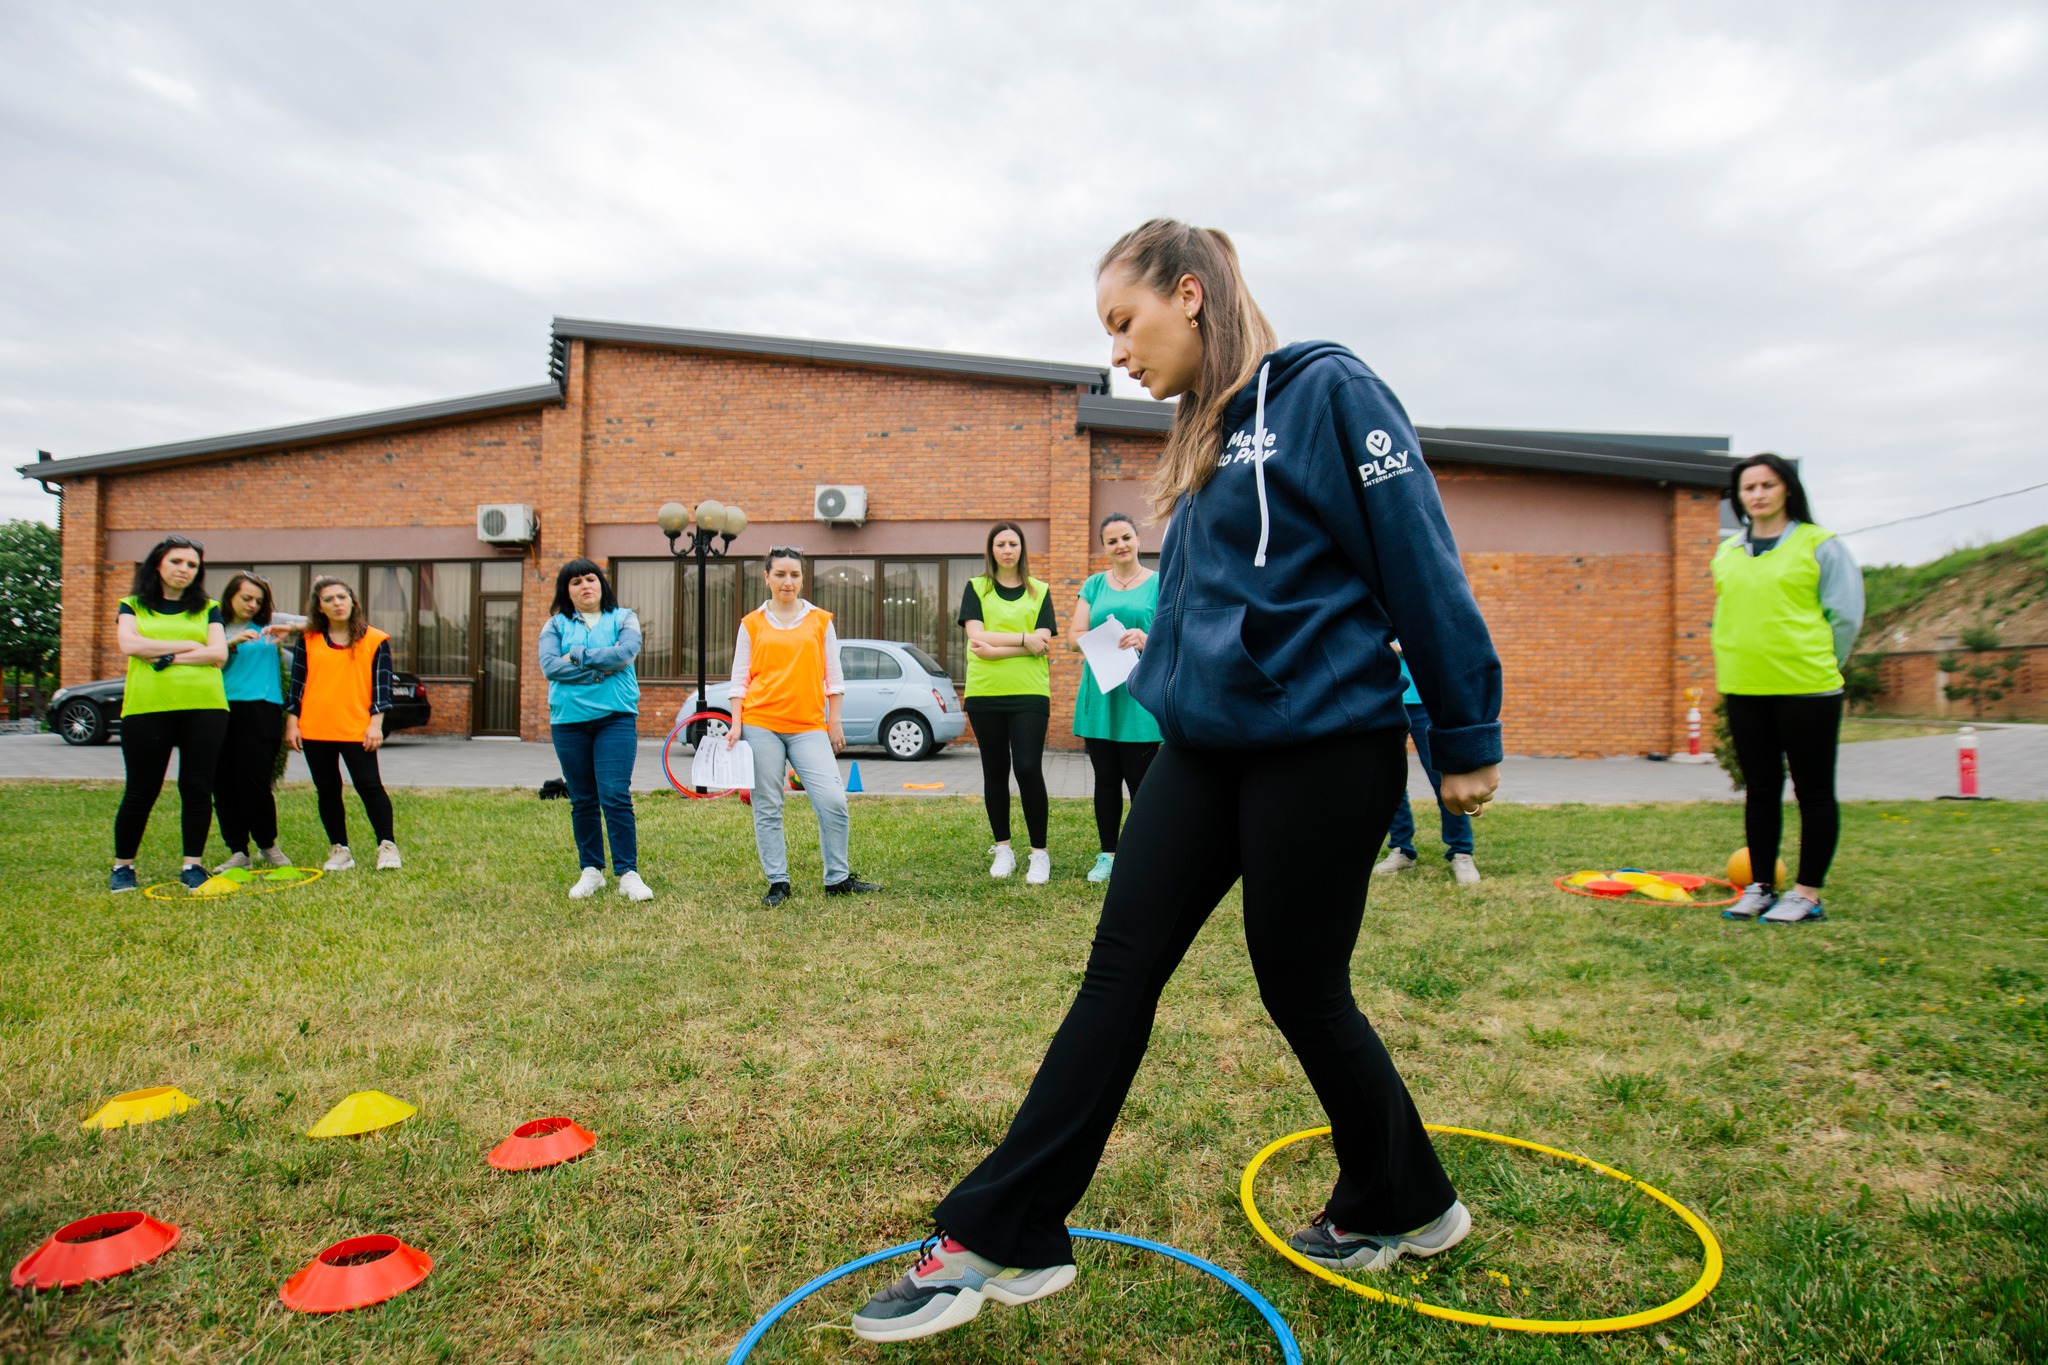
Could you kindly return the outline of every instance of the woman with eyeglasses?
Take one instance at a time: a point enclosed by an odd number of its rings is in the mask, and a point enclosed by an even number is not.
[[[984,802],[993,835],[991,878],[1008,878],[1017,864],[1011,844],[1010,781],[1014,771],[1030,843],[1025,882],[1038,886],[1050,881],[1051,865],[1047,847],[1049,802],[1042,764],[1051,711],[1048,655],[1057,627],[1048,583],[1031,576],[1022,528],[1012,520],[993,525],[985,543],[984,574],[970,579],[963,593],[958,619],[969,639],[964,704],[981,757]]]
[[[825,894],[833,896],[877,891],[880,886],[860,880],[850,869],[850,813],[835,756],[846,745],[841,722],[844,681],[832,615],[800,597],[804,576],[803,552],[793,547],[773,547],[764,560],[769,599],[744,617],[736,639],[729,697],[730,726],[724,742],[730,746],[744,737],[753,757],[752,809],[760,864],[768,886],[761,903],[773,909],[792,897],[783,825],[784,773],[794,767],[818,821]]]
[[[312,584],[307,622],[291,652],[291,680],[285,720],[285,743],[303,753],[317,793],[320,817],[331,846],[323,871],[353,870],[340,772],[344,764],[378,841],[377,870],[397,870],[403,865],[395,839],[393,805],[381,782],[377,753],[384,741],[384,714],[392,708],[392,652],[388,635],[370,625],[355,590],[341,579],[321,575]]]
[[[638,747],[637,721],[640,690],[634,665],[643,642],[636,613],[619,605],[613,588],[601,567],[585,557],[566,562],[559,571],[553,605],[539,637],[539,662],[548,683],[551,735],[570,798],[571,818],[581,874],[568,893],[571,899],[589,898],[604,887],[605,833],[608,827],[619,894],[633,901],[650,901],[654,895],[637,871],[637,839],[631,784]]]
[[[114,861],[108,889],[115,893],[136,890],[139,884],[134,864],[174,749],[178,752],[183,886],[196,889],[208,879],[202,862],[212,819],[212,785],[229,715],[221,668],[227,656],[220,608],[205,594],[203,545],[176,534],[159,542],[137,565],[130,593],[117,608],[117,644],[128,663],[122,706],[121,743],[127,780],[114,823]]]
[[[278,844],[278,821],[273,789],[284,731],[282,661],[278,639],[284,628],[273,624],[274,606],[269,582],[254,573],[238,572],[227,581],[221,598],[228,659],[222,674],[230,714],[215,779],[215,799],[221,834],[230,855],[215,871],[252,867],[249,845],[253,838],[261,857],[274,868],[292,865]]]

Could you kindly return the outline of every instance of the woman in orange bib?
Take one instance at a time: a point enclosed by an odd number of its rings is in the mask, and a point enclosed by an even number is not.
[[[376,753],[383,743],[383,714],[391,708],[392,654],[388,635],[370,626],[354,589],[343,580],[322,575],[313,582],[307,624],[291,655],[291,685],[286,707],[285,743],[303,753],[318,795],[319,813],[332,847],[323,869],[337,872],[354,868],[341,789],[340,767],[344,763],[378,840],[377,869],[394,870],[402,865],[394,834],[392,804],[382,785]]]
[[[784,772],[794,767],[818,821],[826,895],[842,895],[881,889],[854,876],[849,865],[850,816],[835,756],[845,743],[839,716],[844,685],[832,615],[800,597],[805,568],[801,551],[786,546],[769,549],[765,567],[770,599],[743,618],[736,642],[729,700],[731,723],[725,743],[745,739],[753,755],[752,803],[758,852],[768,889],[761,902],[772,909],[792,896],[783,826]]]

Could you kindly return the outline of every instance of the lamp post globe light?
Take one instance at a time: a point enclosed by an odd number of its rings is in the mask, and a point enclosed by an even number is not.
[[[749,522],[741,508],[705,498],[693,510],[674,500],[661,506],[655,520],[668,541],[672,557],[694,557],[697,569],[696,711],[708,709],[707,676],[707,561],[714,557],[725,557],[733,541],[743,532]],[[693,746],[701,741],[709,727],[708,721],[692,726],[686,737]]]

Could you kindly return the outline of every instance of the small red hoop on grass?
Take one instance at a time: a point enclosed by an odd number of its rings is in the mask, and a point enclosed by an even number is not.
[[[714,720],[730,723],[730,718],[725,712],[711,711],[700,711],[678,721],[665,741],[662,762],[665,776],[675,790],[691,799],[709,800],[746,792],[745,788],[734,788],[712,792],[699,792],[690,785],[678,780],[671,767],[672,750],[680,738],[686,741],[686,732],[691,725],[701,720],[708,722]]]
[[[1682,904],[1697,908],[1717,908],[1732,904],[1740,898],[1741,890],[1723,879],[1693,874],[1653,872],[1649,875],[1670,879],[1683,878],[1673,884],[1684,886],[1689,891],[1696,891],[1704,887],[1717,886],[1724,888],[1730,893],[1726,899],[1710,901],[1692,900]],[[1566,877],[1557,877],[1552,882],[1557,889],[1574,895],[1632,904],[1671,905],[1678,903],[1632,894],[1602,893],[1571,885]]]

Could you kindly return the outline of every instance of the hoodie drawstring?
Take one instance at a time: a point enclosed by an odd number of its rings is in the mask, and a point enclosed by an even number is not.
[[[1266,458],[1264,416],[1264,410],[1270,362],[1261,366],[1258,378],[1255,423],[1254,469],[1261,523],[1260,535],[1254,559],[1254,567],[1264,567],[1270,528],[1270,520],[1263,467]]]

